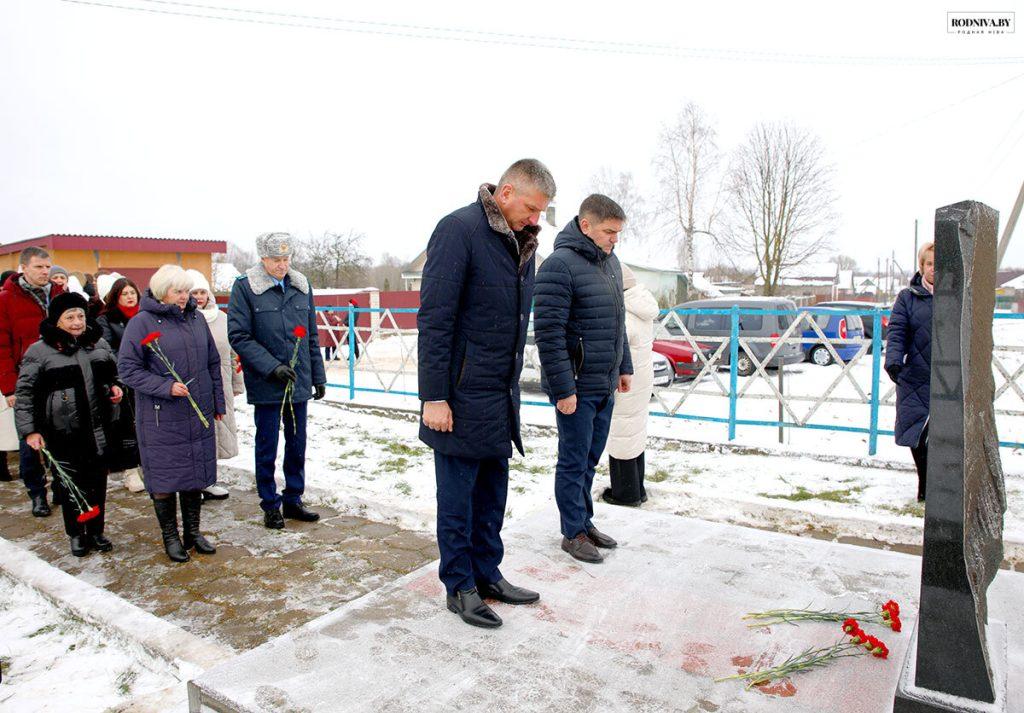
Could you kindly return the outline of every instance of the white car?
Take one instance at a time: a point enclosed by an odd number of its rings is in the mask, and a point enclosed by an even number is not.
[[[671,363],[667,357],[660,353],[656,352],[652,352],[652,357],[654,372],[654,386],[659,387],[663,387],[670,386],[674,380],[674,374]]]

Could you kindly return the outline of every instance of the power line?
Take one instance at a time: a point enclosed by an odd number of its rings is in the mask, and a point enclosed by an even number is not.
[[[833,65],[851,64],[892,66],[897,65],[921,66],[992,65],[1024,63],[1024,57],[937,57],[822,55],[711,48],[697,48],[668,44],[595,40],[567,37],[497,32],[450,27],[347,19],[335,17],[237,8],[170,0],[136,0],[140,2],[163,7],[148,7],[96,0],[59,0],[66,3],[167,16],[175,16],[258,25],[321,30],[412,39],[435,40],[573,51],[590,53],[746,62]]]
[[[982,95],[1016,81],[1024,77],[1024,73],[1020,73],[990,86],[984,88],[929,112],[906,121],[902,123],[877,132],[854,143],[851,147],[858,147],[864,144],[913,125],[956,107]]]

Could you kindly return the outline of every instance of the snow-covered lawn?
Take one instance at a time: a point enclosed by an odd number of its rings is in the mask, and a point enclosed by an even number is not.
[[[923,510],[915,501],[916,476],[908,464],[904,470],[830,462],[802,455],[768,455],[709,451],[678,440],[652,438],[646,457],[650,501],[643,507],[715,520],[774,527],[782,521],[798,520],[823,527],[836,523],[841,534],[869,537],[885,536],[886,531],[921,527]],[[312,496],[340,510],[399,522],[406,527],[427,531],[434,529],[435,481],[431,451],[418,441],[416,415],[394,411],[311,403],[306,475]],[[528,456],[512,458],[507,516],[510,522],[541,509],[553,500],[553,476],[558,440],[553,429],[528,426],[524,435]],[[1024,482],[1019,471],[1007,479],[1009,509],[1006,519],[1007,538],[1024,542]],[[252,472],[253,433],[251,407],[242,405],[238,417],[243,454],[226,464]],[[253,489],[251,476],[238,470],[225,476],[234,484]],[[595,496],[608,485],[606,458],[595,481]]]
[[[44,711],[85,713],[91,711],[103,711],[137,697],[177,685],[184,687],[168,670],[167,666],[132,645],[122,642],[60,610],[29,587],[0,576],[0,662],[3,678],[0,688],[0,710],[12,712]]]

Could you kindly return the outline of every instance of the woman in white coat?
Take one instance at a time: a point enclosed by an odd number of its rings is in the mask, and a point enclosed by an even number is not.
[[[603,492],[603,500],[614,505],[637,506],[647,500],[644,484],[648,410],[653,387],[653,372],[652,349],[654,334],[654,322],[659,312],[659,306],[653,295],[642,285],[638,284],[634,273],[623,263],[624,298],[626,311],[625,324],[634,370],[630,392],[616,394],[607,447],[610,464],[611,487]]]
[[[198,310],[206,319],[219,353],[226,409],[225,417],[215,422],[217,450],[218,460],[231,458],[239,454],[234,407],[234,397],[244,392],[242,375],[236,368],[237,362],[228,342],[227,331],[227,316],[217,306],[207,278],[199,271],[188,269],[187,273],[192,280],[193,287],[190,293],[197,303]],[[226,499],[229,493],[225,488],[215,484],[203,491],[205,499]]]

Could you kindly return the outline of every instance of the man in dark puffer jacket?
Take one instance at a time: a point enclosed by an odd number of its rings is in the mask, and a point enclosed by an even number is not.
[[[480,187],[477,201],[446,216],[439,222],[427,246],[417,321],[419,395],[423,403],[420,439],[434,450],[437,490],[437,530],[440,555],[440,577],[447,591],[447,607],[470,625],[493,628],[501,625],[501,618],[481,599],[485,597],[512,604],[527,604],[539,600],[539,594],[508,584],[498,569],[504,553],[500,533],[504,517],[512,443],[523,453],[519,424],[519,382],[533,290],[539,217],[555,194],[555,184],[547,168],[537,160],[523,158],[507,169],[496,187],[487,183]]]
[[[612,252],[626,218],[622,208],[609,197],[594,193],[582,202],[578,216],[557,236],[552,254],[544,261],[538,273],[535,294],[535,335],[542,368],[542,387],[557,409],[559,448],[555,481],[555,493],[561,519],[562,549],[578,560],[595,563],[603,559],[596,547],[614,548],[617,542],[594,527],[591,490],[595,472],[607,440],[616,390],[628,392],[633,370],[625,328],[622,268]]]

